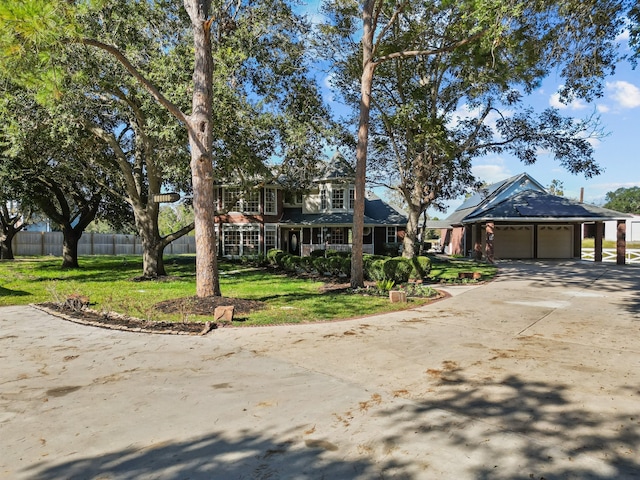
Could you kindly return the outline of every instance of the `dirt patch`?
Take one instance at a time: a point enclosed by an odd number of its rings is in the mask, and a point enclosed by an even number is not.
[[[247,314],[253,311],[264,309],[266,304],[260,301],[218,296],[206,297],[195,297],[190,297],[167,300],[157,303],[154,308],[164,313],[184,313],[194,315],[208,315],[212,316],[216,307],[223,306],[234,306],[234,315]]]

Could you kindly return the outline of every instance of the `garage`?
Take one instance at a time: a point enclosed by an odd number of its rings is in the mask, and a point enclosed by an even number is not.
[[[533,258],[534,249],[533,246],[534,242],[533,234],[534,230],[532,225],[495,225],[495,232],[494,244],[495,252],[495,258],[504,259],[528,259]]]
[[[537,243],[537,258],[544,259],[560,259],[573,257],[573,225],[537,225],[537,232],[538,236]]]

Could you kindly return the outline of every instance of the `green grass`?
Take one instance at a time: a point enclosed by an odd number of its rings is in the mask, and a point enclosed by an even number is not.
[[[80,269],[64,270],[60,268],[61,260],[55,257],[24,257],[11,261],[0,262],[0,306],[63,301],[72,294],[88,295],[93,309],[117,312],[151,320],[182,321],[186,318],[192,321],[207,321],[212,317],[185,316],[185,314],[165,314],[153,308],[159,301],[195,296],[195,262],[193,256],[171,256],[165,259],[167,274],[174,278],[170,281],[156,282],[152,281],[138,282],[132,280],[142,273],[142,261],[140,256],[88,256],[79,258]],[[227,262],[220,262],[220,280],[223,296],[265,301],[267,308],[250,314],[242,323],[246,325],[284,323],[296,323],[340,319],[398,310],[419,305],[428,300],[416,299],[407,304],[390,303],[388,298],[322,291],[323,283],[315,280],[294,278]]]
[[[595,240],[592,238],[586,238],[582,240],[582,248],[589,248],[593,249],[595,245]],[[603,240],[603,248],[613,249],[617,248],[616,241],[612,240]],[[626,249],[640,249],[640,242],[626,242]]]
[[[472,261],[464,259],[432,259],[432,266],[429,275],[429,279],[434,282],[449,283],[469,283],[469,280],[459,280],[459,273],[470,272],[480,272],[484,280],[492,278],[497,274],[497,267],[490,264]]]

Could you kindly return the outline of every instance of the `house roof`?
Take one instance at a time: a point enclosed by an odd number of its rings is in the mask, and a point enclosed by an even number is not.
[[[323,172],[320,175],[317,181],[321,181],[345,179],[351,179],[355,177],[355,169],[345,158],[340,152],[336,152],[331,159],[326,165]]]
[[[333,225],[342,225],[349,226],[353,224],[353,214],[349,212],[321,213],[317,213],[311,214],[302,212],[302,208],[285,208],[280,224],[308,226]],[[399,226],[406,225],[407,221],[407,217],[401,212],[397,210],[373,194],[369,194],[365,200],[364,226],[373,226],[394,225]]]
[[[616,220],[628,218],[626,214],[583,203],[563,197],[557,196],[547,193],[543,186],[527,174],[523,173],[488,186],[468,199],[445,220],[450,224],[457,225],[489,221],[530,222],[578,222]]]
[[[577,201],[543,192],[529,190],[520,192],[513,196],[485,210],[480,210],[467,215],[461,223],[475,223],[481,221],[494,221],[527,222],[533,221],[558,222],[573,221],[578,222],[593,221],[620,220],[630,217],[626,214],[588,204],[581,203]]]

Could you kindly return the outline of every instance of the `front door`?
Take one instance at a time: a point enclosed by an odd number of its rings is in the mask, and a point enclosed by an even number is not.
[[[293,255],[300,255],[300,244],[301,240],[299,231],[290,231],[288,238],[288,246],[289,244],[288,252]]]

